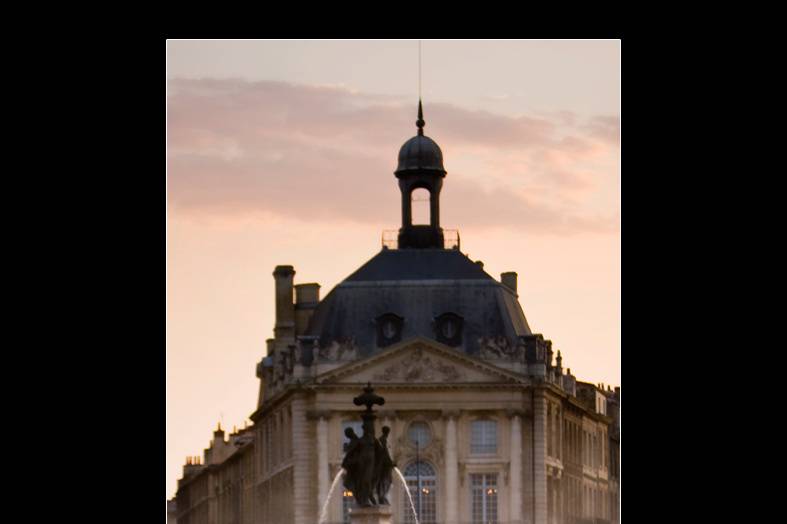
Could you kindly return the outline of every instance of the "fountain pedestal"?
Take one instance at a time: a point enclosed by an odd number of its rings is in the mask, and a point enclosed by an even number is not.
[[[392,512],[389,505],[382,505],[380,506],[362,507],[354,506],[350,514],[350,520],[351,524],[392,524]]]

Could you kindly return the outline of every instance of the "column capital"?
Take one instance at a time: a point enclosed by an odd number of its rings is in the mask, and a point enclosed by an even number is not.
[[[326,419],[330,418],[332,412],[329,410],[319,410],[313,409],[306,411],[306,418],[309,420],[313,420]]]
[[[446,410],[442,410],[441,414],[443,418],[452,419],[460,418],[458,417],[461,415],[461,411],[457,409],[450,409]]]
[[[510,418],[517,416],[521,418],[528,416],[528,411],[523,408],[509,408],[505,410],[505,415]]]
[[[376,412],[378,419],[396,419],[397,417],[397,411],[395,410],[380,410]]]

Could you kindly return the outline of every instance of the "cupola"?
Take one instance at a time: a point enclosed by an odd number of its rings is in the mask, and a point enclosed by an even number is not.
[[[417,127],[417,135],[406,141],[400,149],[397,169],[394,174],[398,178],[402,199],[402,225],[399,232],[398,241],[399,249],[444,248],[444,236],[439,221],[439,195],[446,172],[443,166],[442,151],[436,142],[423,134],[424,124],[422,103],[419,99]],[[418,189],[425,189],[429,194],[429,224],[413,224],[412,211],[413,192]]]

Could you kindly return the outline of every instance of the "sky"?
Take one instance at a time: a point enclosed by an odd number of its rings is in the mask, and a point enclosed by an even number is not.
[[[201,455],[219,421],[226,430],[242,427],[256,407],[259,385],[254,366],[265,354],[265,340],[274,336],[274,266],[288,264],[295,266],[295,283],[319,282],[321,297],[379,251],[382,232],[400,227],[400,194],[394,174],[399,147],[414,134],[419,89],[418,40],[332,41],[316,40],[204,41],[168,40],[166,49],[167,145],[167,345],[166,497],[173,497],[186,456]],[[441,195],[441,226],[460,231],[462,250],[498,279],[501,272],[517,271],[519,299],[533,333],[542,333],[563,355],[563,365],[582,381],[620,385],[620,42],[616,40],[502,41],[423,40],[421,44],[421,88],[426,125],[424,131],[441,146],[447,173]]]

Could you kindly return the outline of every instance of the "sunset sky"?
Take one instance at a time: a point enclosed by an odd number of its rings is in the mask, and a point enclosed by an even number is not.
[[[274,266],[285,263],[296,267],[295,283],[319,282],[321,297],[380,250],[380,233],[400,226],[400,194],[394,174],[399,147],[414,134],[418,97],[418,41],[168,41],[167,47],[167,374],[166,497],[173,497],[186,455],[202,455],[220,418],[226,430],[242,426],[256,407],[258,386],[254,365],[265,355],[265,340],[274,336]],[[620,385],[620,41],[422,41],[422,92],[426,133],[442,147],[447,174],[441,194],[441,226],[460,230],[462,250],[496,278],[505,270],[519,273],[519,299],[532,330],[550,339],[578,380]]]

